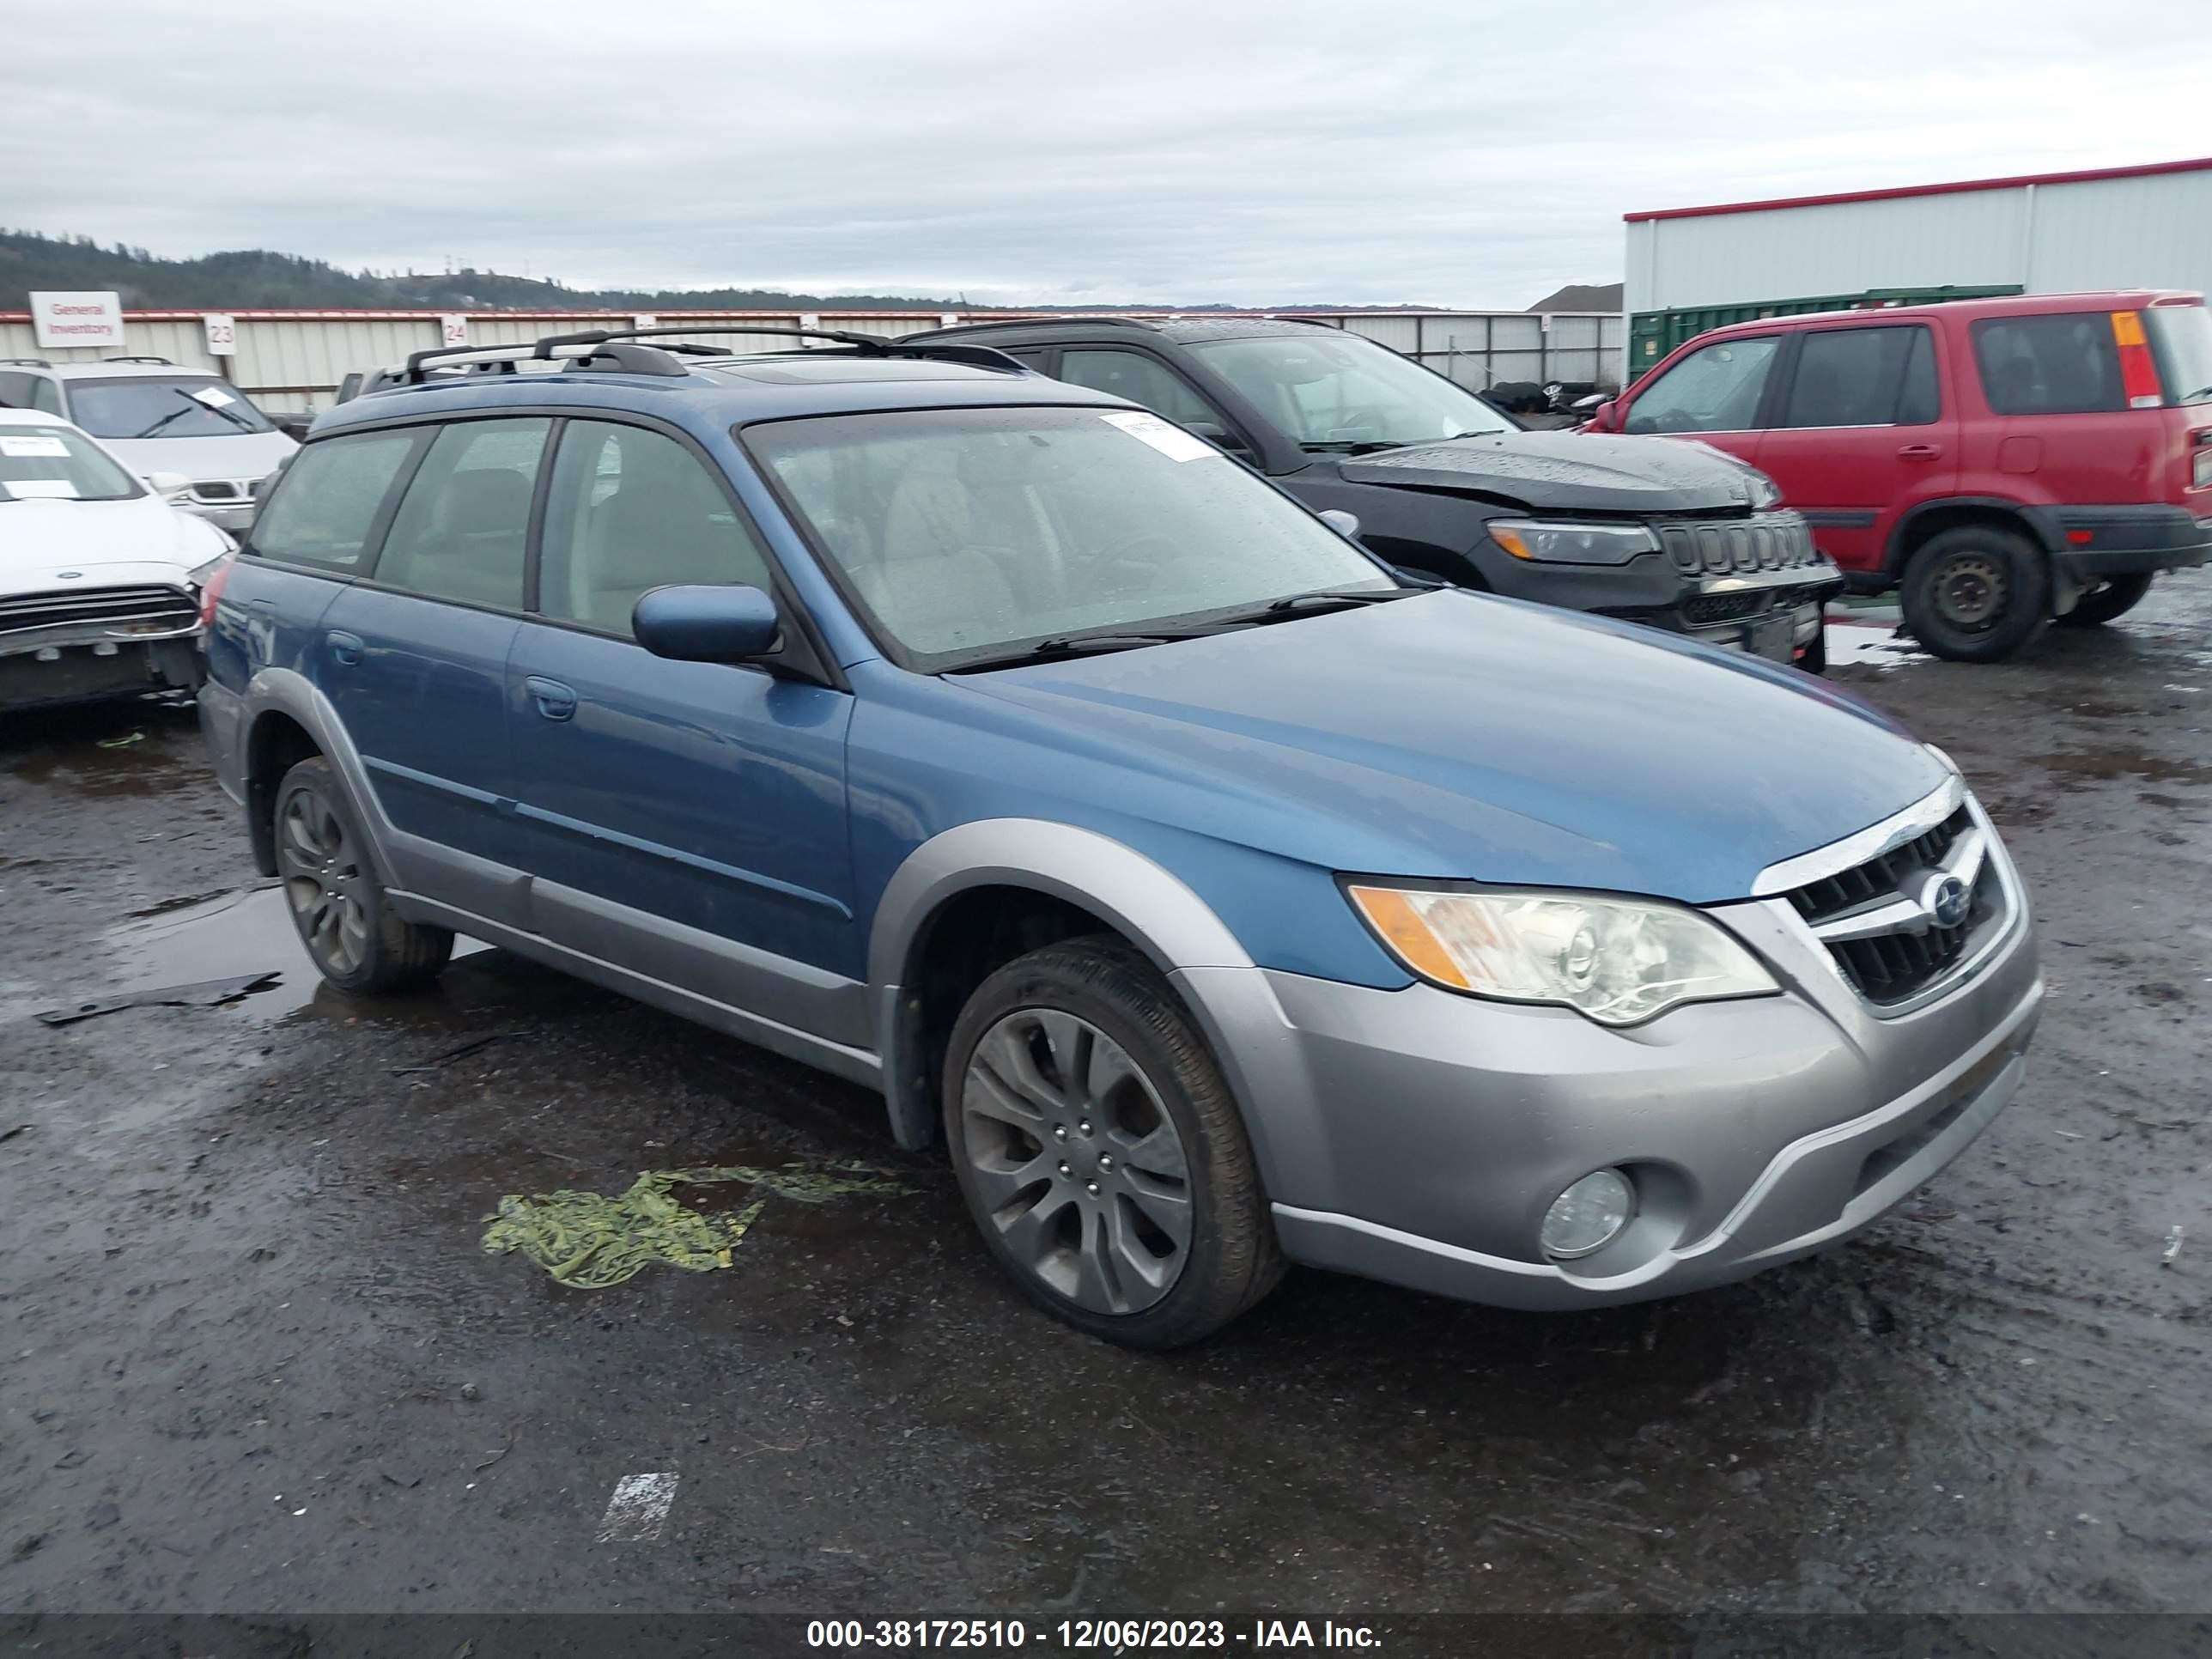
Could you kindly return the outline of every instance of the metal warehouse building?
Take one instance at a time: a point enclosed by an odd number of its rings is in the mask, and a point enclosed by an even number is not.
[[[1970,181],[1626,215],[1626,310],[1630,313],[1631,378],[1683,339],[1713,325],[1761,316],[1966,294],[2051,293],[2143,286],[2212,290],[2212,157],[2138,167]]]
[[[601,312],[495,312],[451,314],[408,310],[240,311],[217,313],[168,309],[123,311],[124,342],[102,348],[40,347],[29,312],[0,310],[0,358],[81,363],[126,353],[155,355],[193,369],[222,372],[270,413],[326,408],[345,374],[400,362],[414,351],[458,343],[477,346],[526,343],[550,333],[652,322],[823,327],[890,337],[964,320],[1006,320],[1055,314],[1006,311],[976,314],[867,311],[772,312],[762,310],[670,312],[653,319]],[[1613,313],[1298,311],[1206,313],[1211,315],[1270,315],[1313,321],[1375,338],[1475,391],[1510,381],[1620,381],[1623,349],[1621,319]],[[775,349],[791,343],[718,334],[699,337],[737,349]]]

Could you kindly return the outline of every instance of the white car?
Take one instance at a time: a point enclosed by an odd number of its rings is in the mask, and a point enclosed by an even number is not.
[[[37,359],[0,359],[0,405],[58,415],[104,442],[115,455],[140,475],[156,471],[181,474],[191,487],[176,504],[234,532],[249,526],[254,508],[252,487],[280,467],[298,447],[236,388],[214,373],[185,368],[157,357],[122,357],[57,364]]]
[[[47,413],[0,407],[0,711],[156,692],[192,693],[204,678],[202,591],[208,578],[235,546],[225,531],[169,503],[191,483],[180,475],[158,473],[142,480],[87,433]]]

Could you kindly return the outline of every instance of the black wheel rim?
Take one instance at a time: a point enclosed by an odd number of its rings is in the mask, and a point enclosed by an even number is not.
[[[1932,599],[1937,615],[1946,626],[1961,633],[1981,633],[1996,626],[2008,604],[2008,584],[2001,562],[1988,555],[1971,551],[1960,553],[1948,559],[1933,574]]]
[[[1019,1266],[1056,1294],[1090,1312],[1127,1316],[1153,1306],[1171,1291],[1187,1263],[1194,1231],[1192,1192],[1186,1150],[1154,1085],[1122,1047],[1095,1025],[1065,1011],[1031,1007],[1003,1016],[983,1034],[967,1066],[960,1105],[959,1156],[985,1222]]]
[[[368,941],[366,879],[343,823],[327,797],[319,789],[303,787],[288,795],[280,815],[277,836],[280,872],[295,923],[313,958],[325,973],[341,977],[356,972],[364,962]]]

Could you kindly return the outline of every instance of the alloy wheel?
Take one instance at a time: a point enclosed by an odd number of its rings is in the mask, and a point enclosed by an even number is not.
[[[369,927],[364,892],[366,878],[344,826],[327,798],[319,789],[296,788],[286,799],[277,829],[280,872],[296,927],[319,966],[328,975],[342,976],[359,971],[368,949]]]
[[[1168,1295],[1187,1264],[1193,1237],[1193,1194],[1186,1148],[1155,1086],[1121,1044],[1090,1022],[1061,1010],[1028,1007],[1000,1018],[976,1042],[963,1081],[958,1148],[984,1217],[1008,1252],[1047,1286],[1091,1313],[1140,1313]]]

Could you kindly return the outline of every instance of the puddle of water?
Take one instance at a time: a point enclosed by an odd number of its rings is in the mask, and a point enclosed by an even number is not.
[[[1894,620],[1869,623],[1859,620],[1838,622],[1832,612],[1824,629],[1828,661],[1832,667],[1851,663],[1888,671],[1929,658],[1915,642],[1896,637]]]
[[[114,989],[130,991],[274,971],[281,975],[276,985],[229,1006],[258,1020],[272,1019],[308,1006],[325,986],[296,933],[281,885],[270,884],[179,905],[153,907],[156,914],[111,928],[104,939],[122,972]],[[464,938],[456,942],[455,958],[489,948]]]

